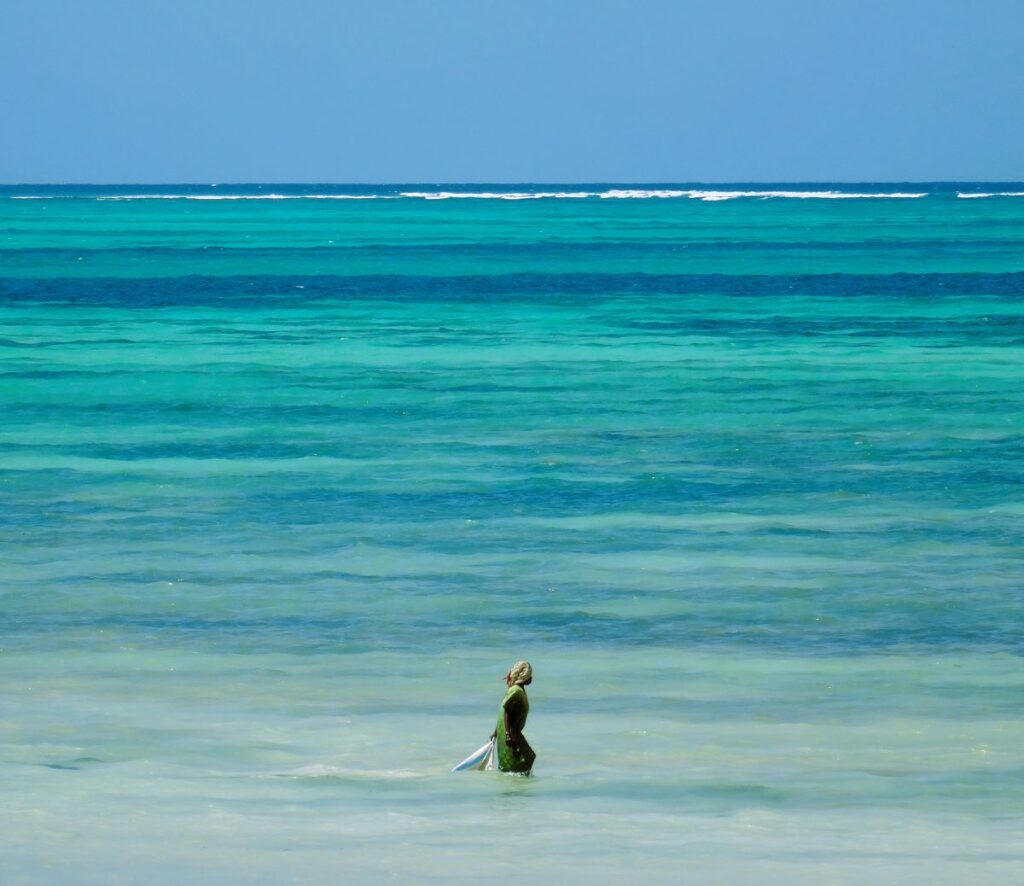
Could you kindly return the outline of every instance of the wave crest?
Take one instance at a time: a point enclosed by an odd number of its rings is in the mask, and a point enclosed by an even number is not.
[[[927,192],[847,192],[835,190],[804,191],[798,190],[660,189],[612,188],[606,190],[574,191],[406,191],[398,193],[356,194],[202,194],[170,193],[104,194],[92,196],[60,195],[9,195],[9,199],[19,200],[90,199],[100,201],[170,200],[217,201],[280,200],[370,200],[417,199],[433,201],[455,199],[499,200],[509,201],[559,199],[690,199],[705,202],[716,202],[740,199],[916,199],[926,197]],[[1024,193],[974,194],[958,192],[958,197],[1024,196]]]
[[[976,193],[966,192],[957,192],[957,198],[962,199],[997,198],[1002,197],[1024,197],[1024,192],[980,192]]]

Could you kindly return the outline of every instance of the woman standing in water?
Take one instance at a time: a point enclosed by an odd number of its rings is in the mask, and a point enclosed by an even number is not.
[[[505,677],[508,690],[501,704],[497,725],[491,739],[496,739],[498,768],[502,771],[530,774],[536,755],[522,733],[529,711],[529,703],[525,687],[532,682],[532,668],[528,661],[520,661],[515,664]]]

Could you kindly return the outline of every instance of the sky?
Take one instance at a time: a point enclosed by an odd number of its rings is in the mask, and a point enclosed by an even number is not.
[[[0,0],[0,183],[357,182],[743,182],[1024,180],[1024,0],[407,0]]]

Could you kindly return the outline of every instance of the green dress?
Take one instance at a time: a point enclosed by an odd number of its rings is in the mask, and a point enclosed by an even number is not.
[[[529,702],[525,689],[517,684],[510,687],[501,704],[496,730],[498,767],[501,771],[527,773],[531,771],[536,755],[521,732],[525,726],[529,710]],[[508,744],[505,729],[505,717],[506,711],[511,729],[520,737],[514,749]]]

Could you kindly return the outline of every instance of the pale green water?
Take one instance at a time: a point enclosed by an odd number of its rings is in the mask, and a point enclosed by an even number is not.
[[[881,186],[853,190],[926,191],[921,199],[614,200],[104,201],[85,188],[55,200],[0,200],[0,694],[0,874],[6,883],[471,881],[499,875],[548,882],[1013,882],[1024,859],[1021,676],[1022,383],[1024,379],[1024,198],[957,199],[957,187]],[[508,664],[524,656],[535,664],[528,738],[540,756],[532,779],[446,772],[490,733]]]

